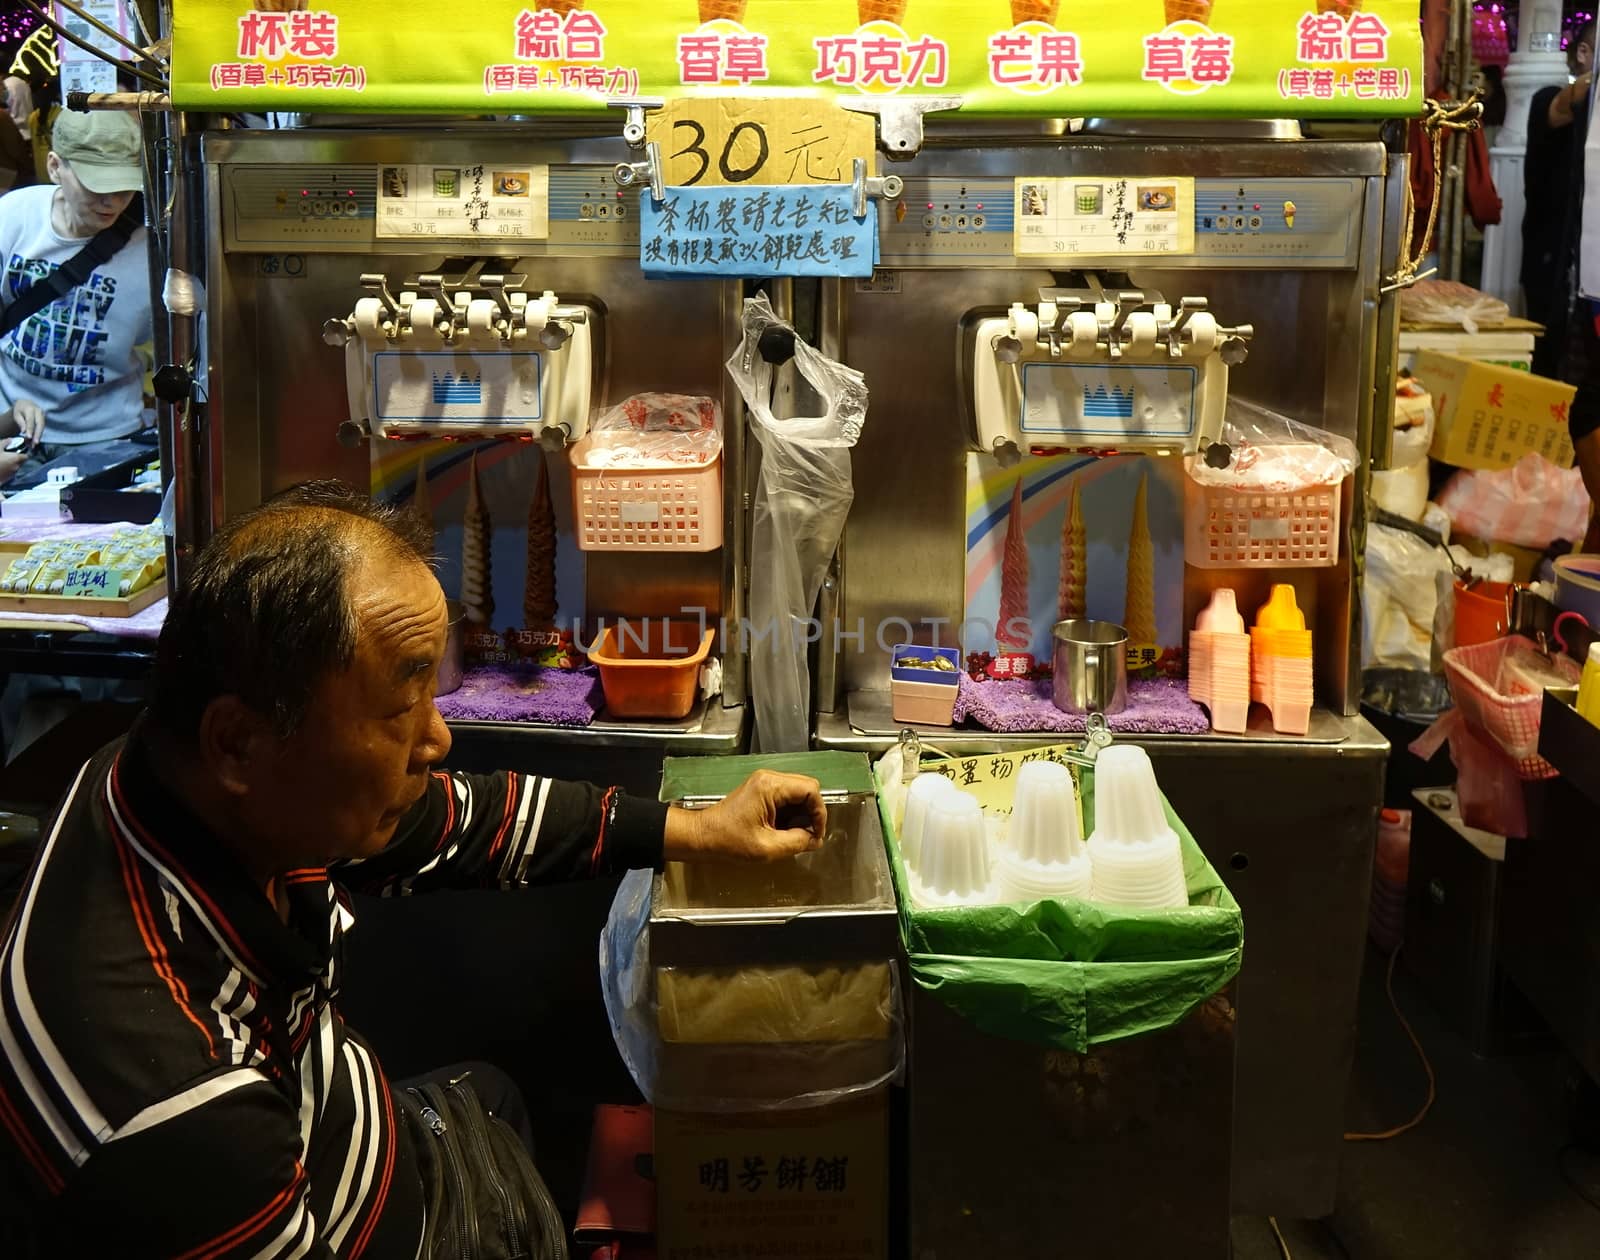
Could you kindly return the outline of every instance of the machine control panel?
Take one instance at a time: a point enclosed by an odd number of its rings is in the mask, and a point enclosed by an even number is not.
[[[1161,258],[1164,267],[1225,266],[1243,268],[1338,269],[1354,267],[1358,252],[1364,180],[1354,177],[1197,179],[1195,183],[1195,246],[1192,256]],[[1008,178],[907,177],[901,202],[883,218],[880,264],[883,268],[1028,265],[1031,260],[1014,256],[1014,183]]]
[[[376,224],[380,166],[376,165],[242,165],[220,167],[225,249],[230,252],[273,253],[289,250],[301,253],[365,251],[399,253],[416,253],[420,243],[411,240],[379,241]],[[637,190],[618,187],[609,164],[549,166],[549,237],[532,241],[503,235],[481,242],[485,252],[538,256],[550,252],[625,257],[638,255]],[[442,247],[472,252],[466,240],[430,236],[427,243],[435,251]]]

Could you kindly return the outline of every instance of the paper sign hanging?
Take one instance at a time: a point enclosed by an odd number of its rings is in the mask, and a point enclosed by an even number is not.
[[[877,158],[873,117],[847,111],[826,100],[795,98],[759,99],[716,97],[675,99],[647,115],[647,139],[658,144],[665,163],[664,182],[680,186],[837,184],[851,180],[853,158],[866,157],[870,174]]]
[[[878,257],[878,205],[869,199],[863,219],[852,215],[854,190],[850,184],[797,187],[759,187],[699,189],[668,186],[665,200],[657,204],[647,191],[640,199],[641,261],[645,275],[716,275],[734,277],[792,276],[870,277]]]

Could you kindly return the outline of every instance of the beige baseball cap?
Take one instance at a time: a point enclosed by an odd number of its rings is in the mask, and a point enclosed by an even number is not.
[[[141,165],[142,132],[132,115],[116,112],[81,112],[61,110],[56,117],[51,135],[50,149],[70,165],[74,174],[89,191],[99,194],[139,191],[144,187]]]

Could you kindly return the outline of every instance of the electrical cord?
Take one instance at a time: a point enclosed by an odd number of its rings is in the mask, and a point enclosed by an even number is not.
[[[56,32],[57,36],[115,66],[125,74],[143,81],[162,91],[168,90],[165,81],[129,63],[112,56],[75,35],[66,29],[34,0],[17,0],[20,4],[31,12],[44,24]]]
[[[1388,1140],[1401,1135],[1420,1125],[1429,1112],[1436,1098],[1436,1083],[1434,1071],[1419,1040],[1399,1007],[1393,991],[1393,974],[1401,950],[1398,946],[1390,958],[1386,974],[1385,991],[1395,1015],[1414,1048],[1426,1074],[1428,1084],[1426,1100],[1415,1116],[1401,1125],[1381,1132],[1371,1133],[1345,1133],[1344,1137],[1347,1142]]]
[[[1284,1260],[1293,1260],[1292,1254],[1275,1217],[1269,1216],[1268,1221],[1276,1240]]]

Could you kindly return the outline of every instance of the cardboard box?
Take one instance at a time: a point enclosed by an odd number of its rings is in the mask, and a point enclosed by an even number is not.
[[[888,1091],[881,1088],[862,1097],[823,1107],[760,1113],[705,1114],[657,1110],[654,1117],[659,1260],[694,1260],[709,1256],[829,1257],[839,1260],[881,1260],[888,1255]]]
[[[1576,391],[1571,385],[1500,366],[1433,352],[1418,353],[1414,371],[1433,398],[1438,421],[1430,452],[1433,458],[1458,467],[1489,470],[1510,467],[1532,450],[1562,468],[1572,467],[1575,456],[1567,424],[1568,410]]]

